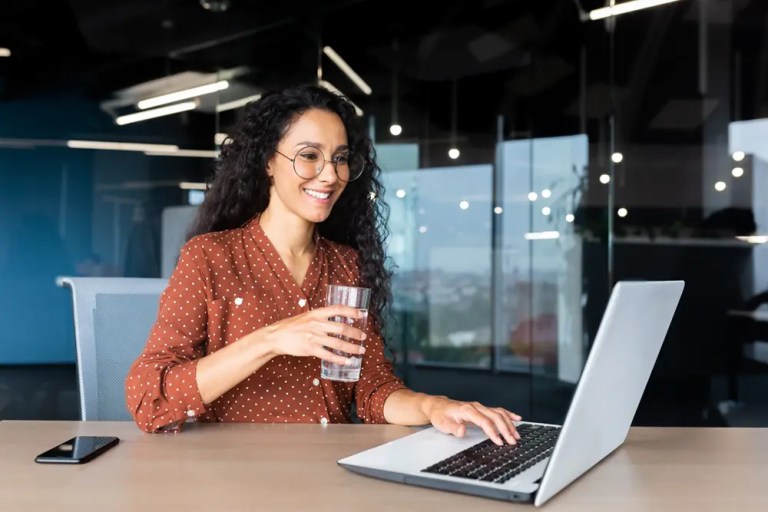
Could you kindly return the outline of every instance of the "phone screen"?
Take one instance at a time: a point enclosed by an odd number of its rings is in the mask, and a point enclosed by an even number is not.
[[[37,456],[35,461],[41,463],[69,463],[74,464],[86,462],[119,443],[119,439],[115,437],[77,436]]]

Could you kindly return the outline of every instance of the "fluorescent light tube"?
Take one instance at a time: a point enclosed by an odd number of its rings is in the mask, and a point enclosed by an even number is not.
[[[557,231],[543,231],[541,232],[529,232],[524,234],[525,240],[546,240],[557,239],[560,237],[560,233]]]
[[[70,148],[81,149],[111,150],[128,151],[137,151],[144,152],[151,151],[161,153],[172,153],[179,150],[178,146],[174,145],[168,145],[145,143],[129,143],[101,141],[79,140],[68,140],[65,145]]]
[[[11,50],[7,48],[1,47],[0,48],[0,57],[10,57],[11,55]]]
[[[261,94],[257,94],[228,102],[223,103],[216,106],[216,112],[221,112],[238,108],[244,106],[250,102],[260,99]]]
[[[768,244],[768,235],[751,235],[749,236],[737,236],[736,238],[743,241],[753,244]]]
[[[330,46],[325,46],[323,49],[324,54],[330,58],[366,95],[371,95],[372,91],[371,87],[340,57]]]
[[[159,106],[216,92],[225,89],[229,87],[229,81],[223,80],[215,83],[191,88],[151,98],[139,101],[136,106],[141,110],[143,110]]]
[[[214,158],[218,157],[218,152],[213,150],[203,150],[183,149],[178,149],[177,151],[171,152],[144,151],[147,156],[161,156],[184,157],[209,158]]]
[[[342,96],[353,105],[358,116],[363,116],[364,112],[363,110],[348,98],[337,88],[329,82],[323,80],[319,80],[318,84],[323,87],[330,91]]]
[[[116,124],[120,125],[124,125],[146,120],[164,116],[178,113],[195,109],[197,107],[197,103],[193,101],[189,102],[185,102],[136,113],[120,116],[115,119]]]
[[[179,182],[179,188],[185,190],[202,190],[204,191],[208,189],[206,183],[194,182]]]
[[[593,10],[589,12],[589,18],[592,20],[597,20],[648,8],[679,1],[680,0],[632,0],[617,4],[612,7],[606,7]]]

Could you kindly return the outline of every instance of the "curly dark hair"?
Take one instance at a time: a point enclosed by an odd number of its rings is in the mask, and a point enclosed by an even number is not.
[[[367,137],[353,106],[346,98],[315,85],[301,85],[265,92],[259,99],[248,104],[233,137],[224,144],[204,201],[188,234],[188,238],[201,234],[239,227],[267,208],[269,200],[270,181],[266,170],[268,162],[276,153],[278,144],[293,124],[302,114],[311,109],[321,109],[337,114],[345,125],[350,151],[362,156],[365,162],[365,169],[359,178],[348,183],[328,218],[317,226],[320,235],[332,241],[350,246],[358,251],[360,257],[362,285],[372,289],[370,308],[375,325],[381,332],[391,298],[391,272],[388,266],[383,244],[388,234],[386,223],[388,207],[383,200],[384,188],[379,178],[381,171],[377,164],[372,141]]]

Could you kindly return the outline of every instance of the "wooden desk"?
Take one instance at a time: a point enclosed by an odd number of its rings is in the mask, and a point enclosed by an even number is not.
[[[70,511],[206,511],[299,511],[360,512],[391,511],[490,511],[535,510],[532,505],[516,504],[381,481],[348,472],[335,463],[338,458],[412,432],[406,427],[361,425],[275,425],[221,424],[194,425],[180,434],[146,435],[130,423],[98,422],[46,422],[0,421],[0,509],[5,512]],[[768,429],[634,428],[626,444],[544,506],[545,511],[648,511],[768,510]],[[122,439],[119,445],[93,461],[77,466],[35,464],[35,455],[75,435],[116,435]]]

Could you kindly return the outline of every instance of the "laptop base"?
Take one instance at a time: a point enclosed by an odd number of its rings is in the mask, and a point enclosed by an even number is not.
[[[523,503],[533,503],[535,494],[531,493],[492,488],[474,485],[471,480],[466,484],[459,481],[450,481],[404,474],[390,471],[358,466],[340,462],[338,464],[346,469],[359,474],[379,479],[387,480],[402,484],[410,485],[479,496],[499,500]]]

